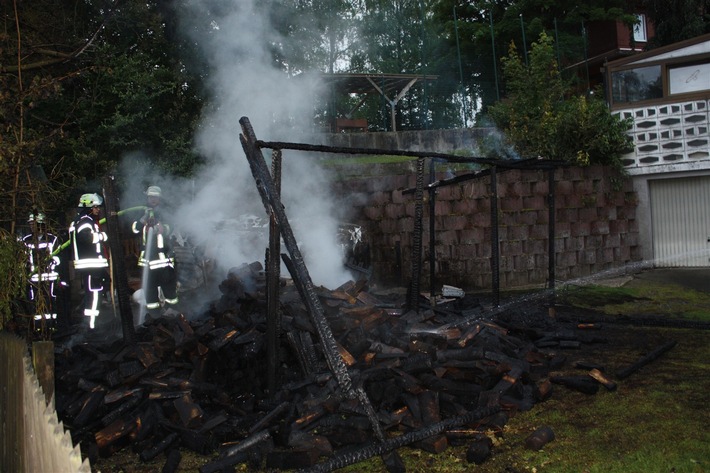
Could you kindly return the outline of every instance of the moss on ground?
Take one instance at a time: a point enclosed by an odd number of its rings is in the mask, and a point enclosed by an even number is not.
[[[679,285],[650,282],[645,282],[641,284],[628,285],[621,287],[610,287],[598,285],[565,288],[559,292],[558,298],[562,303],[578,307],[596,309],[608,315],[647,316],[660,316],[710,322],[710,293],[693,290]]]

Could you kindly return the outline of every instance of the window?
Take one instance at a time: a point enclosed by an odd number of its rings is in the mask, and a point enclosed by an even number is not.
[[[646,19],[644,14],[636,14],[637,22],[633,27],[633,33],[634,41],[639,42],[647,42],[646,23]]]
[[[669,77],[669,94],[677,94],[710,90],[710,64],[695,64],[697,65],[674,67],[668,69]]]
[[[612,99],[614,103],[634,102],[662,98],[663,96],[661,69],[660,65],[644,67],[614,72],[612,74]]]

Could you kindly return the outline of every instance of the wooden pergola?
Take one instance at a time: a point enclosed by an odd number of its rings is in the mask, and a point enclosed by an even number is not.
[[[438,75],[404,74],[349,73],[322,74],[322,80],[329,85],[339,94],[356,94],[360,96],[360,100],[345,115],[345,120],[352,120],[353,115],[365,102],[369,96],[376,93],[382,96],[388,103],[390,110],[391,131],[396,131],[396,105],[417,82],[434,81],[438,79]],[[354,120],[348,123],[354,128],[362,128],[363,123]]]

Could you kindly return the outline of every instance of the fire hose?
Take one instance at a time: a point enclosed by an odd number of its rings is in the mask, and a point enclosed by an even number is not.
[[[137,206],[129,208],[117,212],[116,214],[120,216],[131,211],[144,210],[148,207],[146,206]],[[69,246],[71,242],[71,239],[69,239],[52,252],[51,256],[56,256],[63,250]],[[99,220],[99,224],[101,225],[106,223],[106,219],[105,217]]]

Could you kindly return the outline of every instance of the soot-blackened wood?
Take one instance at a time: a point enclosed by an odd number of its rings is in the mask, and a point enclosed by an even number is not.
[[[545,445],[555,439],[555,434],[551,427],[547,426],[542,426],[536,430],[526,438],[525,443],[526,448],[533,450],[538,450],[542,449]]]
[[[78,414],[74,419],[73,426],[76,427],[82,427],[88,424],[103,405],[103,400],[105,396],[105,391],[101,389],[98,389],[87,394],[84,398],[81,404],[81,408]]]
[[[600,385],[594,380],[587,376],[554,376],[550,377],[550,381],[555,384],[559,384],[571,389],[587,394],[597,394]]]
[[[102,417],[101,421],[104,426],[108,426],[109,425],[129,411],[138,405],[142,400],[139,396],[134,396],[129,398],[115,409],[103,417]]]
[[[281,470],[300,469],[313,466],[317,461],[320,455],[319,449],[314,448],[297,451],[294,450],[282,451],[274,451],[267,454],[266,459],[266,464],[267,468],[275,468]]]
[[[102,450],[108,447],[121,438],[133,431],[137,427],[138,416],[134,416],[118,419],[109,425],[97,432],[94,436],[97,446]]]
[[[391,451],[380,456],[388,472],[389,473],[406,473],[406,467],[401,457],[397,451]]]
[[[106,213],[107,234],[109,235],[108,242],[112,256],[111,263],[113,271],[112,279],[115,285],[118,297],[118,303],[124,342],[128,344],[132,344],[136,342],[136,337],[131,304],[131,293],[128,281],[123,254],[122,240],[120,233],[120,227],[118,223],[118,213],[117,200],[114,181],[114,176],[107,176],[104,180],[104,189]]]
[[[420,283],[421,278],[423,227],[423,204],[424,186],[423,182],[424,164],[425,158],[418,158],[417,162],[415,212],[414,219],[414,230],[412,234],[411,264],[412,266],[410,284],[408,290],[407,309],[417,312],[419,311]]]
[[[172,446],[173,443],[179,439],[179,434],[175,432],[172,432],[165,437],[152,447],[141,452],[139,456],[142,462],[146,462],[151,460],[158,456],[161,453]]]
[[[172,402],[178,414],[183,425],[189,428],[196,428],[200,426],[203,419],[204,413],[201,407],[193,401],[189,394],[181,397]]]
[[[447,419],[419,430],[388,439],[383,442],[368,445],[357,450],[353,450],[335,456],[327,461],[317,465],[307,471],[308,473],[329,472],[372,457],[376,455],[380,455],[414,443],[430,437],[438,435],[449,429],[476,422],[483,418],[491,416],[500,411],[500,406],[490,408],[480,409],[459,417]]]
[[[280,258],[280,235],[277,220],[274,215],[269,215],[270,219],[269,230],[269,246],[266,261],[266,272],[267,280],[266,287],[267,309],[267,384],[270,396],[274,396],[277,387],[278,367],[279,342],[281,334],[281,316],[279,302]],[[271,172],[274,183],[274,189],[279,196],[281,189],[281,167],[282,161],[281,150],[274,149],[272,153],[272,161]]]
[[[171,449],[166,456],[166,461],[161,470],[161,473],[175,473],[178,469],[182,457],[180,451],[177,449]]]
[[[329,328],[319,301],[315,293],[314,285],[310,276],[280,200],[279,194],[268,170],[261,151],[256,144],[257,140],[250,122],[246,117],[242,117],[240,121],[242,132],[240,139],[263,203],[267,213],[274,216],[285,245],[291,257],[291,261],[287,265],[304,303],[308,307],[310,315],[318,333],[327,362],[331,370],[336,377],[344,394],[350,397],[355,397],[352,387],[352,381],[346,367],[338,353],[333,335]]]
[[[479,432],[469,445],[466,451],[466,458],[469,463],[473,463],[480,466],[483,463],[490,457],[492,442],[486,435]]]
[[[651,362],[655,360],[675,346],[678,342],[671,340],[658,347],[629,366],[617,372],[616,377],[621,380],[626,378]]]

